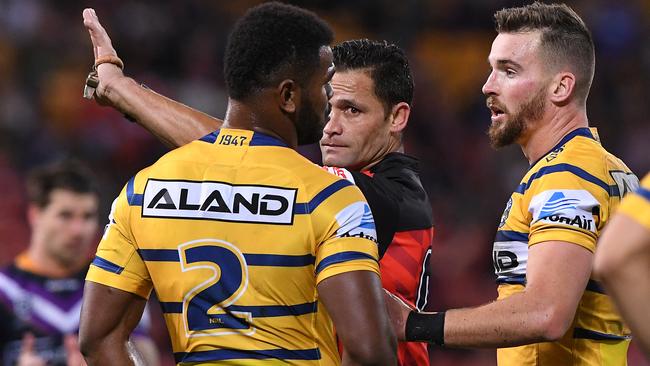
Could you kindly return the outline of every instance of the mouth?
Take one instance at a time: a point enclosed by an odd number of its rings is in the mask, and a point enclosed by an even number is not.
[[[338,148],[345,147],[345,146],[340,144],[329,142],[322,142],[321,145],[322,147],[333,148]]]
[[[489,102],[488,101],[487,106],[491,113],[491,119],[494,121],[504,115],[505,115],[506,112],[501,108],[493,102]]]

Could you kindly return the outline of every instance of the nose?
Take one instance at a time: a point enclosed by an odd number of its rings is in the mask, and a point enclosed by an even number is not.
[[[482,90],[483,94],[487,96],[491,95],[495,95],[497,94],[496,81],[496,74],[493,70],[488,77],[482,88]]]
[[[329,119],[324,128],[323,133],[328,136],[338,134],[340,135],[342,131],[340,120],[340,116],[337,112],[335,107],[330,109]]]

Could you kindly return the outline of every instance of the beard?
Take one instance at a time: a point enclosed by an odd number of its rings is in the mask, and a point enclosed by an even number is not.
[[[541,89],[527,101],[521,104],[518,110],[507,119],[500,123],[492,123],[488,130],[488,134],[491,146],[496,149],[511,145],[519,139],[527,129],[531,123],[540,120],[543,116],[546,105],[544,91],[545,90]],[[502,105],[491,95],[487,100],[488,106],[495,106],[502,110],[504,114],[510,114],[506,107]]]
[[[323,134],[323,130],[325,123],[325,117],[329,114],[327,110],[319,112],[315,107],[311,99],[305,98],[303,103],[299,106],[297,117],[296,130],[298,142],[299,145],[304,145],[316,143],[320,140]]]

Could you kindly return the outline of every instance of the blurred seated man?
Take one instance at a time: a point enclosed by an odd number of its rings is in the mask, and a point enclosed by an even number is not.
[[[71,162],[63,162],[34,170],[27,179],[27,191],[29,203],[27,214],[32,233],[28,249],[17,257],[10,265],[0,270],[0,318],[3,323],[0,329],[0,352],[2,365],[79,365],[81,360],[76,337],[78,330],[84,280],[89,264],[89,255],[96,238],[99,203],[98,190],[90,172],[84,166]],[[145,357],[154,365],[157,360],[156,349],[150,339],[145,336],[149,322],[148,315],[143,319],[135,341]]]

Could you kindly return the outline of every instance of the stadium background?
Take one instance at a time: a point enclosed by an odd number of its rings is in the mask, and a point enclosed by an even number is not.
[[[94,6],[126,65],[125,72],[158,91],[216,116],[223,116],[226,102],[222,73],[222,56],[227,34],[234,20],[257,1],[83,1],[0,0],[0,195],[0,264],[7,264],[28,242],[23,181],[27,169],[64,157],[76,157],[88,163],[101,181],[102,208],[100,225],[104,223],[110,203],[130,176],[162,155],[167,150],[141,128],[125,120],[120,114],[81,98],[81,88],[92,61],[91,43],[82,24],[81,11],[85,6]],[[406,151],[421,159],[422,179],[430,196],[437,226],[432,263],[431,309],[475,305],[493,299],[496,295],[491,259],[492,238],[508,196],[528,167],[517,146],[496,153],[489,147],[485,133],[490,117],[480,90],[489,70],[486,60],[494,34],[491,14],[502,7],[520,5],[522,1],[485,0],[375,1],[314,0],[293,2],[316,11],[334,27],[338,41],[354,38],[389,39],[407,50],[416,83],[414,108],[405,138]],[[567,2],[581,14],[593,32],[597,53],[596,75],[588,105],[591,124],[598,127],[604,146],[624,160],[640,176],[650,170],[650,109],[645,95],[650,87],[650,2],[646,0],[586,0]],[[495,365],[494,351],[432,351],[433,365]],[[161,321],[155,325],[156,338],[166,352],[167,337]],[[634,348],[630,353],[630,366],[649,365]],[[318,156],[314,146],[302,149],[308,156]],[[173,364],[168,356],[164,364]]]

